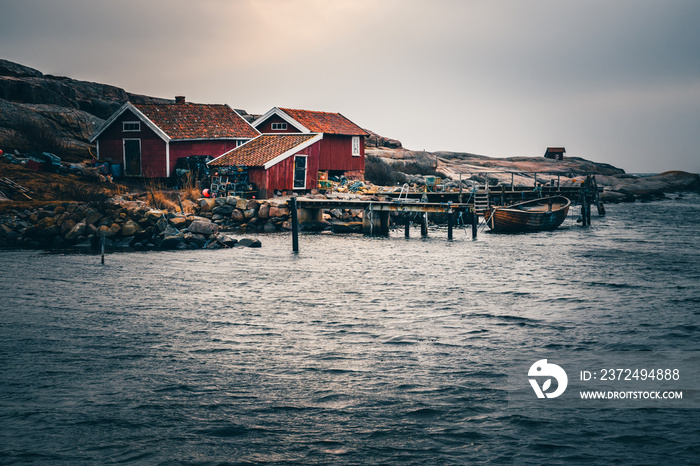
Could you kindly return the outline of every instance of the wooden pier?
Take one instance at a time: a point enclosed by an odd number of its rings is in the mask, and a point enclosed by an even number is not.
[[[590,226],[590,209],[592,204],[597,204],[599,215],[605,215],[605,210],[599,198],[599,189],[594,179],[589,176],[581,186],[567,187],[553,186],[520,187],[508,186],[483,187],[469,191],[455,192],[393,193],[377,193],[387,200],[331,199],[322,199],[298,197],[291,197],[290,203],[293,243],[293,252],[299,252],[298,233],[300,223],[322,223],[324,210],[341,209],[363,209],[363,230],[364,234],[385,236],[389,235],[391,213],[404,213],[405,227],[405,236],[409,238],[411,217],[420,216],[421,236],[426,237],[428,233],[428,215],[432,213],[447,215],[448,239],[452,239],[456,216],[460,216],[463,224],[470,223],[472,227],[472,240],[477,238],[479,215],[493,206],[510,204],[527,200],[552,196],[564,196],[581,205],[582,226]]]

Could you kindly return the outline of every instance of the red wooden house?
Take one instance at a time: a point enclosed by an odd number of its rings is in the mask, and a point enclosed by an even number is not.
[[[276,134],[295,133],[310,134],[317,133],[323,135],[319,150],[318,170],[329,172],[329,176],[339,176],[343,175],[349,178],[360,178],[364,177],[365,156],[364,138],[368,133],[341,114],[317,111],[299,110],[275,107],[252,123],[256,129],[265,134]]]
[[[212,173],[219,171],[223,172],[230,167],[243,166],[247,168],[248,180],[257,187],[259,197],[264,198],[272,197],[276,190],[283,191],[302,190],[315,188],[318,182],[317,177],[319,169],[320,156],[324,135],[312,133],[308,134],[300,133],[292,134],[264,134],[222,155],[209,163]]]
[[[186,103],[184,97],[176,97],[175,103],[159,104],[135,104],[127,102],[104,123],[91,137],[90,142],[96,142],[98,159],[122,166],[122,172],[125,176],[148,177],[169,177],[173,172],[178,158],[192,156],[209,156],[215,158],[253,138],[259,136],[259,132],[227,105]]]

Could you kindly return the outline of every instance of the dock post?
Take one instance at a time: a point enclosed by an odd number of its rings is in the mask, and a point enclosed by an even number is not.
[[[451,208],[448,212],[448,240],[452,240],[453,238],[453,212]]]
[[[103,232],[101,240],[101,264],[104,265],[105,263],[105,233]]]
[[[410,218],[407,214],[405,220],[405,238],[409,238],[410,236]]]
[[[587,199],[586,204],[586,213],[587,225],[590,226],[591,224],[591,200],[589,199]]]
[[[379,234],[383,236],[389,236],[390,213],[389,211],[380,211],[379,218],[380,222],[379,229],[380,230]]]
[[[477,237],[478,218],[478,214],[475,208],[473,209],[472,224],[472,238],[474,241]]]
[[[292,226],[292,246],[295,253],[299,251],[298,238],[298,225],[297,202],[296,197],[292,197],[290,200],[290,210]]]
[[[421,236],[425,238],[426,237],[428,236],[428,223],[427,212],[424,212],[424,215],[422,216],[421,225]]]

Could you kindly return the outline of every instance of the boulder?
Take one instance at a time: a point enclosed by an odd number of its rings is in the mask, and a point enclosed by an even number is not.
[[[76,225],[75,221],[71,219],[67,219],[60,223],[60,227],[61,233],[65,235],[68,231],[69,231]]]
[[[264,232],[269,233],[275,232],[277,231],[277,227],[274,222],[268,221],[269,222],[265,223],[263,230]]]
[[[161,241],[160,246],[161,249],[170,250],[178,248],[178,246],[184,242],[184,238],[180,236],[167,236]]]
[[[266,219],[269,218],[270,205],[265,203],[265,204],[260,205],[257,216],[262,219]]]
[[[238,240],[234,238],[227,235],[219,235],[221,236],[217,238],[219,242],[220,242],[227,247],[234,247],[238,242]]]
[[[247,209],[247,205],[248,201],[249,200],[240,198],[237,200],[236,207],[236,208],[242,211],[246,210]]]
[[[137,223],[132,220],[128,220],[127,222],[122,225],[120,233],[123,237],[133,236],[141,232],[141,229],[138,223]]]
[[[223,217],[230,217],[235,208],[235,207],[229,204],[223,204],[225,205],[218,206],[213,209],[212,212],[215,215],[219,215]]]
[[[192,245],[198,248],[205,247],[203,246],[208,242],[205,236],[188,232],[184,234],[184,238],[187,243]]]
[[[289,209],[285,206],[279,206],[271,205],[270,208],[269,213],[269,217],[284,217],[289,216]]]
[[[256,215],[256,210],[254,209],[248,209],[244,211],[244,217],[247,219],[251,219],[255,217]]]
[[[237,223],[241,223],[245,221],[245,217],[244,212],[238,209],[234,209],[231,215],[231,220]]]
[[[159,234],[163,236],[163,237],[172,236],[178,235],[180,232],[179,230],[169,225],[167,225],[165,229]]]
[[[88,209],[87,211],[86,209],[85,216],[86,224],[94,224],[100,220],[103,216],[101,213],[96,211],[92,209]]]
[[[164,212],[159,210],[150,210],[145,213],[145,217],[151,225],[155,225],[163,216]]]
[[[64,239],[71,241],[75,240],[80,237],[84,235],[86,228],[86,223],[83,221],[76,224],[65,234]]]
[[[253,199],[251,199],[247,201],[246,206],[246,210],[248,210],[253,209],[257,211],[259,209],[260,205],[260,204],[257,200]]]
[[[106,237],[110,237],[114,236],[114,235],[109,227],[104,225],[97,228],[97,236],[102,237],[102,236]]]
[[[253,248],[260,248],[261,246],[261,242],[256,239],[244,238],[240,240],[236,243],[240,246],[243,246]]]
[[[42,230],[53,227],[55,226],[55,222],[53,218],[54,217],[45,217],[40,220],[39,221],[37,225]]]
[[[156,223],[155,226],[158,231],[163,232],[169,225],[168,221],[164,218],[160,218]]]
[[[219,225],[210,221],[196,220],[191,223],[188,228],[188,232],[195,233],[206,235],[214,234],[219,230]]]
[[[169,220],[170,225],[176,228],[180,229],[185,227],[187,222],[186,218],[181,216],[177,216],[172,218]]]

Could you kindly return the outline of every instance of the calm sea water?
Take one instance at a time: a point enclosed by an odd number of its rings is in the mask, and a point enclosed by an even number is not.
[[[103,267],[95,255],[0,250],[0,463],[75,464],[452,464],[499,463],[688,464],[700,463],[700,412],[696,409],[577,409],[548,412],[515,410],[507,401],[509,361],[526,351],[700,351],[700,197],[689,195],[676,200],[607,206],[608,214],[585,229],[575,224],[575,210],[559,231],[524,235],[481,234],[473,243],[470,230],[455,232],[455,241],[447,242],[445,230],[431,230],[429,239],[421,239],[416,229],[407,241],[398,230],[389,239],[319,234],[301,236],[299,255],[292,254],[289,234],[261,236],[263,249],[109,254]]]

